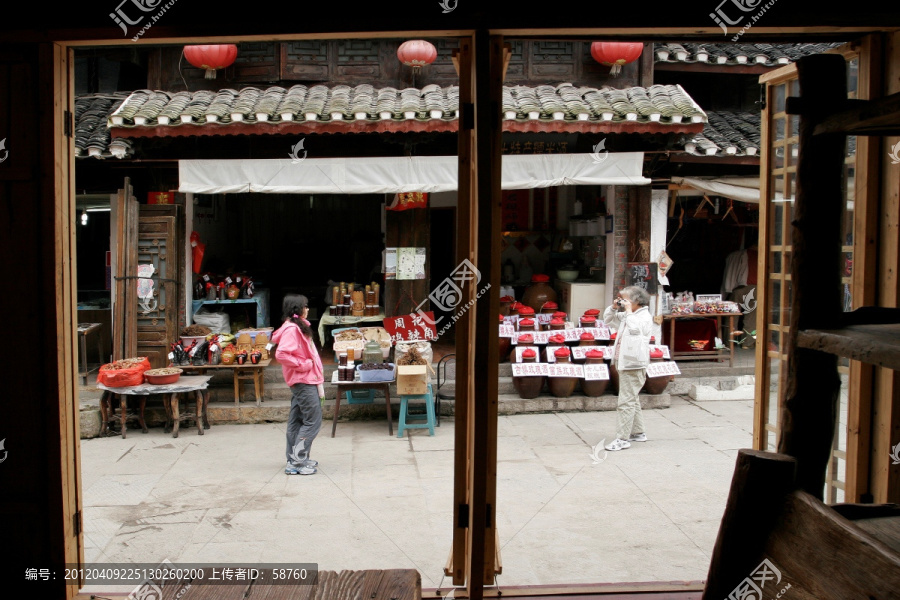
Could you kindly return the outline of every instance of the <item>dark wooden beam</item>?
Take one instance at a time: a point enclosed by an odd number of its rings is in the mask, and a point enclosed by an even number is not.
[[[713,551],[703,600],[721,600],[728,597],[737,585],[750,575],[760,562],[767,538],[775,528],[786,497],[793,491],[795,483],[795,460],[788,456],[753,450],[743,449],[739,450],[727,503]]]
[[[708,74],[761,74],[766,73],[774,69],[783,67],[784,65],[767,66],[759,64],[737,65],[723,65],[715,63],[679,63],[655,62],[655,69],[659,71],[682,72],[694,72]]]
[[[845,109],[827,116],[814,130],[815,135],[842,133],[849,135],[884,135],[893,136],[900,135],[900,92],[886,97],[875,100],[857,100]]]
[[[843,135],[814,136],[815,127],[847,99],[845,58],[839,55],[818,55],[801,58],[797,64],[801,98],[816,101],[807,101],[799,125],[799,151],[797,171],[797,195],[793,215],[792,294],[789,341],[787,345],[788,359],[778,452],[797,458],[797,487],[822,500],[827,465],[831,456],[840,383],[837,368],[837,357],[798,346],[798,335],[802,330],[829,328],[842,318],[841,253],[842,248],[841,227],[844,206],[842,180],[846,139]]]

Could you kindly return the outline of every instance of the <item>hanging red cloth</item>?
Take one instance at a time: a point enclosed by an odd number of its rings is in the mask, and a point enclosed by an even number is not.
[[[390,205],[386,206],[386,210],[401,211],[416,208],[426,208],[428,204],[428,193],[418,192],[411,192],[409,193],[399,193],[394,196],[394,200]]]

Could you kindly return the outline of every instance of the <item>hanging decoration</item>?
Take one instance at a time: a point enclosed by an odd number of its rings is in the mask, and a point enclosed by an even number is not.
[[[437,51],[434,45],[424,40],[410,40],[405,42],[398,48],[397,55],[399,60],[405,65],[417,69],[430,64],[437,58]]]
[[[387,211],[401,211],[418,208],[426,208],[428,205],[428,193],[418,192],[410,192],[408,193],[401,193],[395,194],[393,201],[385,207]]]
[[[641,56],[644,47],[643,43],[635,42],[593,42],[591,46],[591,55],[595,60],[603,65],[611,67],[610,74],[616,78],[620,73],[622,66],[635,61]]]
[[[232,44],[220,44],[216,45],[193,45],[184,47],[184,55],[190,64],[197,68],[206,69],[205,79],[212,79],[216,78],[216,70],[226,68],[232,65],[236,58],[238,49],[236,45]]]

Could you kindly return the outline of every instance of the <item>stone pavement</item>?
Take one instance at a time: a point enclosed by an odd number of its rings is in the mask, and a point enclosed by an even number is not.
[[[439,586],[451,547],[452,515],[453,419],[445,417],[433,438],[424,430],[413,430],[401,439],[388,436],[383,420],[340,422],[333,440],[326,420],[311,453],[320,463],[319,472],[311,476],[284,475],[285,424],[215,425],[202,436],[187,428],[177,440],[154,427],[145,435],[132,428],[126,440],[116,437],[81,440],[81,454],[86,562],[95,563],[126,562],[279,563],[315,562],[323,569],[417,568],[425,589]],[[697,400],[673,395],[670,408],[644,411],[649,441],[616,453],[598,452],[602,462],[594,464],[591,447],[615,437],[615,411],[502,415],[499,419],[497,518],[503,567],[499,586],[574,583],[704,580],[732,476],[737,449],[751,446],[753,400]]]

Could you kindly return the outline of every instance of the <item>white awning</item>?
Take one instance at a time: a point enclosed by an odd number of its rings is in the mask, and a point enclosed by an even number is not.
[[[179,160],[179,192],[201,194],[244,193],[284,193],[355,194],[456,191],[458,159],[454,156],[426,157],[308,158],[298,161],[287,159],[255,160]],[[502,158],[502,189],[524,189],[568,185],[649,185],[651,180],[642,176],[643,152],[603,154],[506,155]]]
[[[749,177],[739,177],[708,179],[671,177],[672,183],[688,186],[698,190],[698,193],[708,193],[749,203],[760,203],[759,178]],[[780,197],[780,191],[776,194]]]

